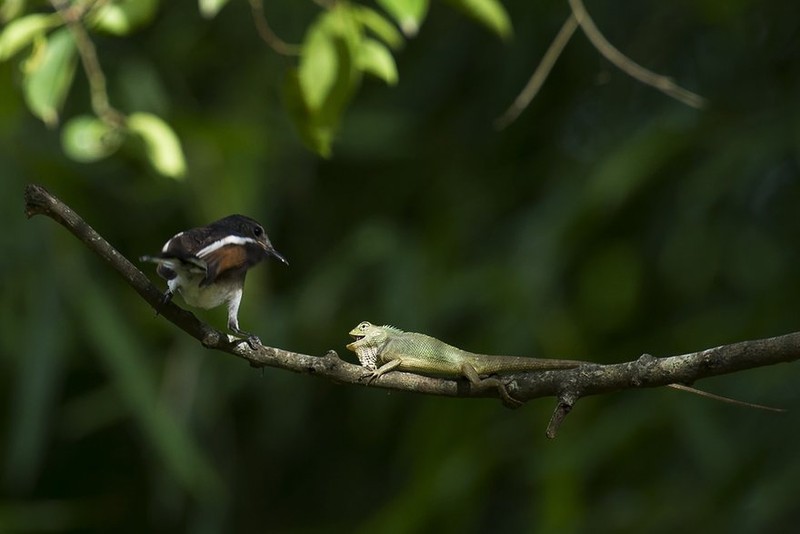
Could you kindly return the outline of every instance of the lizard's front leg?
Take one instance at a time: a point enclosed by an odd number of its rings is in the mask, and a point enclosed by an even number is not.
[[[366,373],[360,377],[360,380],[366,379],[369,386],[374,380],[398,367],[401,363],[401,359],[396,359],[390,361],[378,368],[368,373]]]
[[[465,362],[461,366],[461,372],[470,382],[474,386],[478,389],[482,389],[486,387],[496,387],[504,405],[509,408],[517,408],[522,406],[522,402],[514,398],[509,394],[505,384],[499,379],[492,377],[481,379],[474,367],[470,364]]]

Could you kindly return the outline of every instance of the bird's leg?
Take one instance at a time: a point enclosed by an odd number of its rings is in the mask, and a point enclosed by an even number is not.
[[[239,328],[238,319],[238,311],[242,295],[241,288],[228,303],[228,329],[240,336],[242,336],[252,350],[256,350],[258,346],[262,346],[260,339],[255,335],[244,331]]]
[[[237,327],[239,325],[233,326],[229,324],[229,329],[236,334],[244,338],[245,339],[239,340],[247,343],[252,350],[256,350],[258,347],[263,346],[261,341],[259,337],[253,334],[243,331]]]
[[[167,305],[170,302],[174,295],[173,289],[167,289],[165,293],[161,297],[159,306],[155,308],[156,316],[160,316],[160,308]]]

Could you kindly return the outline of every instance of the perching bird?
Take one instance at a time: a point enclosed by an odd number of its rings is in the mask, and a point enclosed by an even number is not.
[[[167,281],[168,288],[164,296],[164,303],[168,302],[176,292],[180,293],[184,301],[191,306],[209,310],[226,302],[228,309],[228,328],[233,332],[246,338],[252,349],[261,342],[257,336],[243,331],[239,328],[238,315],[247,270],[271,255],[287,265],[287,260],[274,249],[264,229],[257,221],[242,215],[231,215],[205,226],[191,229],[177,234],[165,243],[160,254],[153,256],[142,256],[140,260],[158,263],[157,273]]]

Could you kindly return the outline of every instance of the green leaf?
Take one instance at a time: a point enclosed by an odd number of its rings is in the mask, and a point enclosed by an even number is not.
[[[102,4],[91,18],[90,22],[96,29],[104,31],[114,35],[127,35],[151,21],[158,7],[158,0],[118,0],[113,2],[106,2]]]
[[[13,56],[24,48],[32,44],[35,38],[43,36],[47,30],[60,24],[61,20],[57,14],[31,14],[12,21],[5,27],[0,35],[0,61],[6,60]]]
[[[156,171],[161,175],[173,178],[182,178],[186,171],[186,164],[180,140],[170,126],[160,118],[151,113],[132,113],[127,120],[127,126],[131,132],[140,135],[144,142],[147,155],[150,162]]]
[[[199,9],[202,16],[208,19],[214,18],[218,13],[230,0],[199,0]]]
[[[26,0],[3,0],[0,3],[0,21],[5,23],[11,21],[19,16],[20,14],[24,12]]]
[[[329,27],[323,21],[316,23],[310,27],[306,35],[302,48],[298,71],[298,78],[304,99],[307,105],[313,110],[319,109],[332,90],[337,77],[339,66],[335,40],[336,36],[331,31]]]
[[[427,13],[429,6],[429,0],[377,0],[377,3],[381,5],[396,21],[404,34],[408,37],[412,37],[416,35]]]
[[[378,12],[368,7],[358,5],[353,7],[353,12],[356,19],[359,22],[376,36],[393,49],[398,49],[402,47],[404,43],[404,39],[402,35],[391,22]]]
[[[509,39],[513,32],[510,18],[506,10],[499,0],[448,0],[449,3],[489,29],[503,39]]]
[[[93,162],[106,157],[116,151],[123,140],[123,136],[119,130],[93,116],[83,115],[71,119],[64,126],[61,137],[63,150],[71,159],[81,162]]]
[[[298,69],[289,73],[284,88],[284,95],[290,115],[307,146],[323,157],[330,156],[332,140],[342,115],[360,82],[361,72],[355,63],[363,37],[362,27],[356,19],[355,12],[348,4],[338,4],[335,8],[323,13],[307,32]]]
[[[371,74],[383,80],[390,85],[395,85],[398,80],[398,75],[396,65],[393,56],[386,46],[376,40],[365,38],[361,43],[357,60],[357,66],[363,71]]]
[[[52,127],[58,123],[60,110],[73,80],[77,60],[75,43],[71,34],[67,28],[63,28],[56,31],[47,39],[42,41],[41,48],[34,51],[30,60],[26,62],[24,68],[23,89],[26,102],[32,113],[43,120],[47,126]]]
[[[311,150],[321,156],[326,158],[330,157],[333,138],[333,126],[321,124],[310,111],[305,101],[297,70],[292,69],[288,72],[283,87],[284,104],[292,121],[297,129],[304,144]]]

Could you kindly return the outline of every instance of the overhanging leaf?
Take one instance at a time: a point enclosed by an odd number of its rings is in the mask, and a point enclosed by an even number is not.
[[[153,17],[158,7],[158,0],[118,0],[114,2],[104,2],[90,19],[91,24],[96,28],[114,35],[126,35],[148,23]]]
[[[64,151],[70,158],[82,162],[93,162],[108,156],[117,150],[123,140],[123,136],[118,129],[110,126],[94,116],[84,115],[70,119],[64,126],[61,138]]]
[[[199,9],[202,16],[208,19],[215,17],[218,13],[230,0],[199,0]]]
[[[313,150],[324,157],[330,156],[333,137],[342,115],[360,82],[361,72],[355,63],[363,36],[363,31],[351,7],[346,4],[338,4],[335,8],[323,13],[307,33],[298,70],[289,73],[284,88],[284,96],[292,118],[305,143]]]
[[[0,33],[0,61],[8,59],[26,47],[32,44],[35,38],[44,35],[46,31],[60,24],[61,20],[57,14],[32,14],[11,21]]]
[[[26,102],[32,113],[44,121],[47,126],[52,127],[58,123],[60,110],[73,80],[77,60],[75,43],[71,34],[67,28],[63,28],[56,31],[47,39],[42,42],[43,50],[35,51],[31,59],[26,63],[24,68],[23,89]]]
[[[297,129],[303,142],[309,149],[323,157],[330,157],[333,137],[333,131],[331,126],[320,123],[311,112],[305,102],[303,92],[300,85],[298,72],[292,68],[287,74],[283,87],[284,104],[292,121]]]
[[[512,26],[510,18],[506,10],[499,0],[448,0],[449,3],[489,29],[503,39],[508,39],[512,33]]]
[[[26,0],[3,0],[0,4],[0,20],[4,23],[12,20],[16,18],[24,11]]]
[[[429,0],[377,0],[377,3],[383,7],[397,22],[404,34],[408,37],[412,37],[416,35],[427,13],[429,6]]]
[[[398,80],[398,75],[396,65],[393,56],[386,46],[375,40],[366,38],[361,41],[357,58],[357,66],[363,71],[373,75],[383,80],[390,85],[395,85]]]
[[[339,66],[335,41],[336,37],[324,21],[320,21],[310,27],[303,42],[298,71],[298,81],[307,106],[312,110],[318,110],[322,105],[332,89],[336,79]]]
[[[353,6],[353,13],[357,21],[359,22],[376,36],[393,49],[399,49],[404,43],[404,39],[402,35],[396,28],[392,22],[387,19],[381,14],[375,10],[364,6]]]
[[[182,178],[186,171],[186,164],[179,138],[168,124],[160,118],[151,113],[132,113],[127,120],[127,126],[131,132],[140,135],[144,143],[148,158],[153,167],[158,173],[171,178]]]

